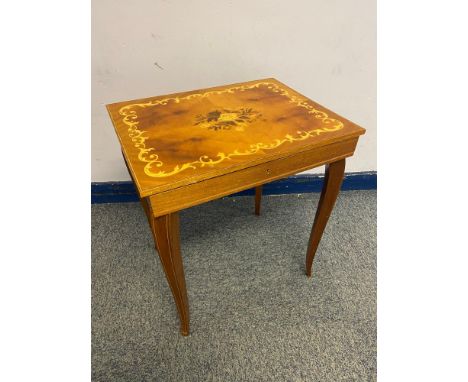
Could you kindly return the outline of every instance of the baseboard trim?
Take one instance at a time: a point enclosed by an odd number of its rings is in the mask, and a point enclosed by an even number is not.
[[[136,189],[131,181],[120,181],[116,182],[95,182],[91,183],[91,204],[108,203],[136,202],[139,200]],[[293,176],[269,183],[264,185],[263,190],[263,195],[299,194],[303,193],[320,192],[323,184],[323,175],[310,174]],[[355,173],[346,173],[341,188],[342,191],[356,190],[370,190],[377,189],[377,172],[359,172]],[[254,195],[254,189],[249,189],[229,196],[235,196]]]

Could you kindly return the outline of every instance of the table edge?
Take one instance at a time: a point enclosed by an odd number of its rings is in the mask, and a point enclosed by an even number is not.
[[[249,162],[244,162],[225,168],[221,170],[217,169],[197,176],[181,179],[180,181],[148,189],[143,192],[138,190],[140,197],[147,197],[164,192],[172,190],[210,179],[218,177],[252,167],[271,162],[297,154],[308,151],[332,145],[338,142],[345,141],[355,138],[357,138],[365,133],[365,129],[361,128],[362,130],[330,139],[324,144],[323,142],[304,146],[299,150],[292,151],[274,154],[266,154],[263,156]]]

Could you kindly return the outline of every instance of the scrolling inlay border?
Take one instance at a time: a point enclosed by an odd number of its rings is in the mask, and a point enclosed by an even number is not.
[[[253,155],[261,150],[270,150],[278,147],[287,142],[302,141],[319,135],[325,133],[339,130],[343,128],[344,124],[340,121],[330,117],[324,112],[315,108],[299,97],[290,93],[275,83],[267,82],[258,82],[250,85],[240,85],[222,90],[215,90],[202,93],[191,94],[183,97],[171,97],[159,100],[154,100],[149,102],[132,104],[120,108],[119,113],[123,118],[123,122],[128,128],[128,135],[138,152],[138,159],[145,164],[144,169],[145,174],[151,177],[166,177],[174,175],[190,168],[195,169],[198,167],[213,166],[231,158],[237,156]],[[183,100],[200,97],[202,98],[214,94],[234,93],[234,91],[243,91],[261,86],[265,86],[272,91],[288,98],[290,102],[306,109],[309,114],[322,121],[325,127],[314,129],[307,131],[296,131],[296,135],[287,134],[282,138],[269,143],[260,143],[251,144],[247,150],[236,150],[230,153],[219,152],[215,158],[204,155],[195,161],[177,165],[170,171],[154,171],[154,167],[160,168],[164,165],[156,153],[151,153],[155,149],[146,147],[145,142],[149,137],[144,136],[145,132],[138,129],[138,117],[135,108],[143,108],[161,105],[166,105],[170,102],[180,103]]]

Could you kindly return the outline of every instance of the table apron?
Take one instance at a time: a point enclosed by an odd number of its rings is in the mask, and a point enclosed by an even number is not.
[[[187,208],[260,185],[300,172],[345,158],[353,155],[358,139],[356,137],[351,139],[312,149],[233,172],[149,196],[152,212],[155,217],[160,216]]]

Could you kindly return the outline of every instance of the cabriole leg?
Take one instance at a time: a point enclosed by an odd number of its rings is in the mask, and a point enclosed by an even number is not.
[[[313,259],[315,255],[321,238],[333,208],[339,192],[344,175],[345,165],[345,159],[343,159],[326,165],[326,170],[324,182],[319,202],[310,236],[306,260],[306,272],[308,277],[311,277]]]

